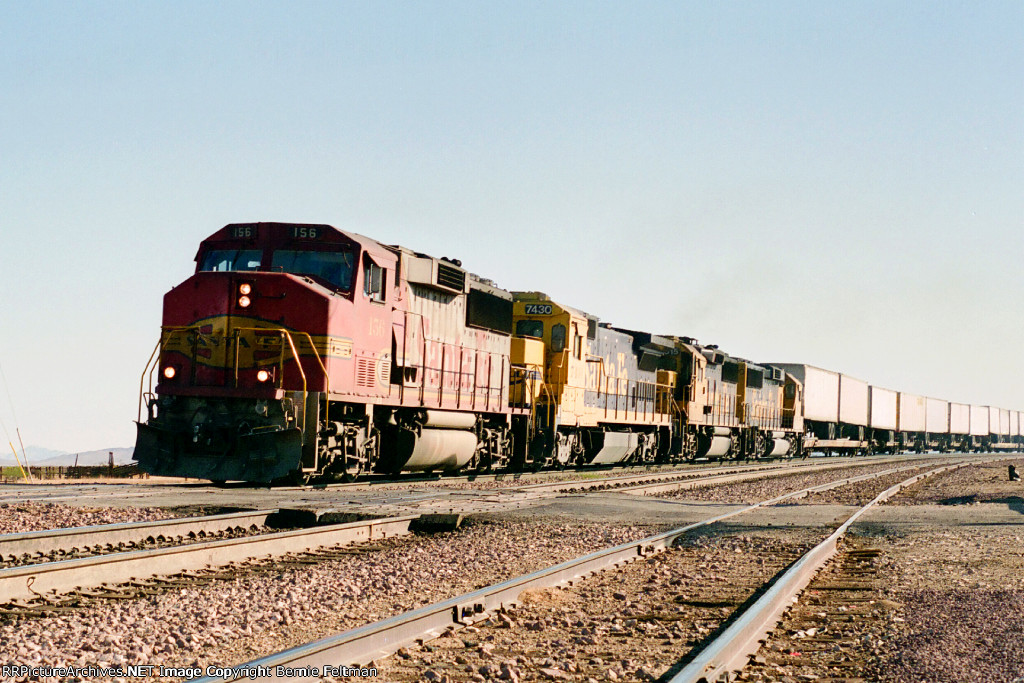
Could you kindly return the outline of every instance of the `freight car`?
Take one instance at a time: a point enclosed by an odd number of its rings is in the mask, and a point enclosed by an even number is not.
[[[812,451],[865,453],[877,451],[1021,448],[1024,428],[1019,412],[935,400],[877,388],[850,376],[807,365],[754,363],[685,337],[618,328],[538,292],[509,292],[463,268],[458,260],[435,257],[320,224],[244,223],[228,225],[200,243],[194,274],[165,295],[161,337],[143,375],[135,456],[143,470],[153,474],[261,482],[323,478],[351,479],[365,472],[489,470],[663,462],[700,459],[796,457]]]
[[[873,452],[896,453],[899,448],[897,437],[898,392],[870,385],[869,390],[869,421],[871,448]]]
[[[788,363],[770,363],[769,367],[777,368],[789,374],[803,386],[803,421],[805,428],[804,449],[845,453],[866,453],[871,451],[871,433],[869,429],[869,393],[867,383],[854,377],[808,365]]]

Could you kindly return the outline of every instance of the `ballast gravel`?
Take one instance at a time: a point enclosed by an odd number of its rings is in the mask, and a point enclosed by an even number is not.
[[[267,575],[244,576],[203,586],[186,587],[140,600],[107,603],[49,619],[3,624],[0,633],[9,664],[93,666],[144,664],[179,666],[229,666],[369,623],[593,551],[657,533],[663,529],[636,525],[499,522],[472,524],[458,531],[426,536],[408,536],[376,541],[366,554]]]
[[[879,493],[916,475],[934,469],[937,465],[931,464],[919,468],[881,476],[869,480],[854,482],[821,492],[813,492],[798,502],[802,504],[844,505],[861,507],[873,500]],[[923,485],[922,481],[918,482],[903,490],[913,490]]]
[[[860,465],[815,472],[790,474],[723,485],[711,485],[679,490],[658,496],[678,499],[726,503],[735,503],[740,502],[750,504],[802,489],[826,484],[843,478],[876,473],[901,467],[899,464],[886,463],[884,464]],[[878,483],[885,479],[876,479],[843,486],[856,486],[879,491],[883,489]],[[897,474],[885,476],[901,481],[913,476],[918,470],[907,470]]]
[[[1014,458],[1009,460],[973,465],[937,475],[910,489],[904,491],[891,499],[888,504],[911,505],[933,504],[946,505],[958,505],[988,503],[999,503],[1008,504],[1019,503],[1024,490],[1024,484],[1020,481],[1010,481],[1008,466],[1014,466],[1020,476],[1024,478],[1024,458]]]
[[[660,678],[768,580],[822,537],[811,530],[777,529],[739,535],[688,537],[671,550],[580,580],[571,587],[530,590],[521,597],[519,606],[490,616],[485,621],[419,646],[405,649],[376,663],[381,677],[389,681],[480,682],[488,680],[523,681],[652,681]]]
[[[96,507],[81,507],[49,502],[35,502],[27,501],[15,503],[0,503],[0,534],[8,534],[42,530],[57,529],[115,523],[153,521],[171,518],[175,515],[165,509],[148,507],[130,508]]]
[[[1024,528],[1018,524],[1005,527],[972,526],[916,529],[912,534],[865,538],[864,542],[882,551],[878,564],[877,590],[863,595],[884,608],[875,615],[846,623],[846,634],[830,647],[850,652],[854,672],[863,680],[885,683],[982,683],[1024,681]],[[776,681],[799,680],[798,676],[835,677],[836,671],[809,669],[793,660],[791,666],[775,668],[774,675],[756,676],[756,680]]]

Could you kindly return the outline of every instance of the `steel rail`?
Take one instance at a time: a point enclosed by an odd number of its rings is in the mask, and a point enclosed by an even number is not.
[[[541,482],[515,487],[515,490],[527,492],[536,491],[558,490],[570,487],[594,487],[654,479],[666,479],[674,477],[685,477],[702,478],[744,473],[760,473],[801,466],[775,463],[766,463],[759,465],[743,465],[739,463],[706,470],[682,470],[663,472],[640,473],[600,478],[546,482]]]
[[[671,678],[669,683],[710,683],[729,679],[730,674],[742,669],[752,655],[756,654],[766,635],[770,633],[799,595],[815,576],[838,551],[838,542],[858,519],[875,506],[916,482],[931,476],[963,467],[979,464],[978,460],[946,465],[914,476],[887,489],[854,513],[826,539],[805,554],[771,585],[769,589],[675,675]],[[995,458],[983,462],[999,461],[1006,458]]]
[[[887,456],[881,459],[859,459],[845,458],[841,461],[817,462],[797,464],[766,463],[746,466],[738,464],[716,468],[724,471],[720,473],[713,471],[681,471],[631,475],[590,480],[575,480],[532,484],[506,489],[510,491],[541,495],[545,493],[567,493],[596,490],[638,494],[643,495],[711,485],[778,477],[794,474],[867,466],[919,459],[933,460],[935,456]],[[651,481],[656,479],[675,479],[668,481]],[[628,482],[640,482],[632,486]]]
[[[416,473],[403,474],[397,477],[385,475],[370,475],[360,481],[345,483],[328,483],[296,486],[272,487],[274,491],[344,490],[396,485],[408,485],[412,486],[431,483],[500,481],[515,480],[528,477],[545,478],[557,477],[563,473],[589,473],[614,475],[599,481],[606,481],[661,476],[670,476],[692,473],[696,475],[721,469],[734,469],[741,467],[769,469],[774,468],[799,467],[793,459],[777,459],[763,462],[719,461],[606,465],[583,466],[562,471],[552,470],[489,473],[485,474],[437,475],[429,476]],[[535,483],[524,483],[517,488],[552,486],[560,482],[539,481]],[[829,460],[860,461],[864,458],[851,456],[834,456]]]
[[[193,679],[194,683],[211,683],[248,680],[252,672],[258,671],[278,680],[308,681],[305,670],[289,676],[287,670],[311,667],[364,665],[415,642],[430,640],[451,629],[457,629],[485,618],[494,610],[515,604],[524,591],[573,583],[577,579],[666,550],[680,537],[692,530],[731,518],[741,514],[803,496],[821,486],[817,486],[788,493],[740,508],[682,527],[579,557],[547,568],[332,636],[225,669],[224,675]],[[863,476],[875,478],[892,473],[887,471]],[[278,666],[283,667],[281,676],[276,675]]]
[[[874,460],[840,463],[822,463],[796,468],[773,469],[768,471],[746,472],[731,474],[715,475],[699,479],[691,479],[680,481],[637,485],[632,487],[622,487],[617,491],[643,495],[649,495],[701,487],[713,484],[723,484],[754,480],[762,478],[773,478],[812,472],[825,472],[838,469],[843,469],[907,461],[907,459],[895,455],[893,459]],[[927,456],[919,460],[935,460],[933,456]],[[911,463],[916,459],[910,458]]]
[[[26,554],[46,554],[57,551],[144,541],[149,538],[170,538],[192,534],[215,533],[239,527],[264,526],[268,517],[277,510],[259,510],[208,516],[179,518],[142,522],[129,522],[35,531],[0,535],[0,560],[7,558],[15,559]]]
[[[0,569],[0,603],[37,598],[48,592],[64,592],[211,567],[215,567],[257,558],[308,551],[336,545],[378,539],[408,533],[409,523],[419,515],[410,515],[331,525],[240,538],[200,542],[181,546],[109,554],[77,559]]]
[[[79,493],[69,493],[70,487],[83,485],[55,484],[33,484],[31,489],[24,487],[17,489],[6,489],[0,484],[0,504],[41,503],[69,500],[81,500],[101,498],[143,498],[164,492],[154,485],[137,483],[135,484],[94,484]],[[161,486],[174,486],[174,494],[204,493],[210,490],[192,485],[184,486],[173,484]],[[117,486],[118,490],[98,492],[98,488],[104,486]]]
[[[499,496],[517,492],[540,495],[546,492],[567,493],[573,490],[588,490],[611,486],[620,491],[632,493],[629,486],[618,486],[632,481],[643,482],[654,488],[660,483],[652,480],[686,476],[684,487],[709,484],[727,481],[715,477],[728,477],[749,473],[748,480],[774,470],[780,475],[790,472],[814,471],[822,468],[866,465],[886,461],[844,458],[838,461],[797,463],[788,464],[775,462],[744,466],[739,463],[709,467],[702,465],[685,467],[673,466],[653,466],[676,468],[647,471],[589,480],[572,480],[556,482],[541,482],[484,491],[464,492],[458,490],[438,489],[451,495],[477,495],[484,494]],[[118,490],[96,493],[98,485],[90,485],[86,490],[76,494],[62,492],[60,488],[68,485],[46,489],[39,485],[9,491],[14,496],[5,498],[0,486],[0,503],[41,502],[103,498],[143,498],[164,493],[157,486],[142,484],[147,490],[123,490],[131,486],[118,484]],[[406,479],[383,482],[359,482],[347,484],[315,485],[308,487],[286,487],[272,489],[276,491],[326,490],[337,491],[353,488],[372,495],[389,496],[403,494],[394,490],[374,490],[379,486],[391,484],[428,484],[436,482],[480,481],[497,480],[514,475],[500,474],[496,475],[478,475],[438,479]],[[203,486],[176,487],[175,491],[183,493],[208,493],[209,489]],[[663,490],[672,490],[675,482],[665,482]],[[908,456],[887,456],[899,460]]]
[[[746,463],[737,462],[703,470],[681,470],[666,472],[641,473],[590,480],[574,480],[559,482],[543,482],[515,487],[520,491],[563,490],[567,488],[591,488],[632,481],[642,482],[653,479],[668,479],[674,477],[688,477],[677,481],[643,483],[639,486],[649,486],[652,492],[690,487],[694,481],[697,485],[736,480],[730,478],[747,476],[751,478],[778,476],[795,473],[861,466],[916,459],[931,459],[936,456],[913,454],[898,456],[890,455],[867,459],[850,457],[832,458],[825,462],[819,461],[750,462]],[[630,487],[616,487],[621,491]]]
[[[878,478],[921,468],[936,463],[929,463],[925,465],[919,464],[912,464],[877,472],[858,475],[837,479],[827,483],[813,486],[783,496],[787,501],[801,499],[815,493],[820,493],[841,487],[849,484]],[[695,501],[689,500],[655,499],[649,501],[670,505],[693,505]],[[633,492],[625,489],[626,494]]]

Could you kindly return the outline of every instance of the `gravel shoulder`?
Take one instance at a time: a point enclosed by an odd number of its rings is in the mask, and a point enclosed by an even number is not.
[[[126,522],[157,521],[175,516],[168,510],[152,507],[123,508],[74,506],[58,503],[43,503],[27,501],[15,503],[0,503],[0,534],[7,534],[43,530]]]
[[[987,503],[1002,503],[1024,507],[1024,484],[1020,481],[1009,481],[1008,466],[1012,465],[1024,477],[1024,456],[1004,461],[971,466],[938,475],[900,493],[889,500],[888,505],[925,505],[929,504],[956,505]]]

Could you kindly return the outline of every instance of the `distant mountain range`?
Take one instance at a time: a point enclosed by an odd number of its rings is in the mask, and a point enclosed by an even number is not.
[[[109,453],[113,453],[115,466],[131,463],[134,447],[109,448],[75,453],[58,451],[35,446],[30,446],[25,448],[30,466],[72,466],[76,464],[76,457],[78,466],[88,466],[107,465],[109,461]],[[9,453],[0,456],[0,466],[17,466],[13,453]],[[17,457],[21,458],[20,450]]]

